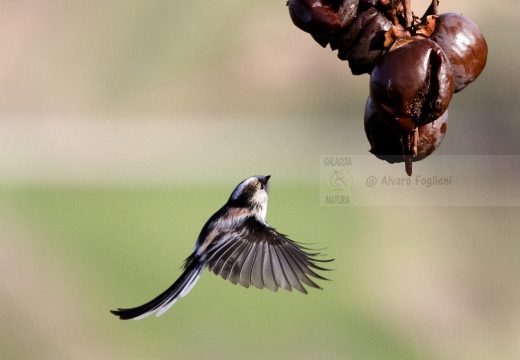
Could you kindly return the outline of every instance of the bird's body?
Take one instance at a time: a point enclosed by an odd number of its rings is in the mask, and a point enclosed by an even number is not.
[[[294,288],[306,294],[307,292],[302,283],[312,287],[321,288],[308,277],[310,276],[321,279],[326,279],[316,273],[311,269],[326,270],[313,263],[329,261],[315,259],[316,253],[306,253],[307,249],[292,241],[269,226],[265,220],[268,196],[267,185],[270,176],[255,176],[242,181],[234,190],[227,203],[206,222],[197,240],[194,251],[185,261],[183,273],[178,280],[164,292],[151,301],[139,307],[128,309],[119,309],[111,312],[122,319],[141,319],[156,311],[158,316],[168,310],[178,298],[185,296],[196,283],[204,267],[235,284],[239,283],[246,288],[252,285],[260,289],[265,288],[274,291],[283,288],[290,291]]]

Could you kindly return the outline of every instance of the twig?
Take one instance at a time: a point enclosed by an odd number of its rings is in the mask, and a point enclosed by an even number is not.
[[[406,30],[410,30],[411,27],[413,22],[413,15],[411,5],[411,0],[403,0],[403,4],[405,15],[405,22]],[[435,0],[434,0],[432,1],[437,1]]]
[[[412,150],[413,157],[416,157],[418,154],[418,147],[419,135],[418,126],[416,126],[414,130],[413,137],[413,152]]]
[[[432,0],[432,5],[433,15],[438,15],[438,6],[439,0]]]
[[[408,176],[412,176],[412,169],[413,147],[413,137],[414,133],[407,133],[401,138],[401,142],[403,153],[403,158],[405,165],[405,169]]]

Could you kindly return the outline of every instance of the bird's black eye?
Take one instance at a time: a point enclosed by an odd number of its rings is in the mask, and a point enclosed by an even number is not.
[[[260,185],[260,189],[264,189],[264,186],[261,182]]]

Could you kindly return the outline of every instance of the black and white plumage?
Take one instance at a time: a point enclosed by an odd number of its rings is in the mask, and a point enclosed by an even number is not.
[[[160,316],[172,306],[178,298],[185,296],[196,283],[204,267],[235,284],[240,284],[247,288],[252,285],[260,289],[265,288],[276,291],[281,288],[291,291],[293,288],[307,294],[303,285],[321,289],[310,277],[327,280],[313,270],[327,270],[315,264],[317,262],[327,262],[332,260],[315,259],[318,253],[308,253],[306,248],[292,241],[271,227],[265,220],[268,196],[268,181],[271,176],[253,176],[243,181],[236,187],[226,204],[206,222],[197,240],[194,251],[185,261],[183,274],[168,289],[151,301],[136,308],[120,309],[111,312],[122,319],[141,319],[155,312]]]

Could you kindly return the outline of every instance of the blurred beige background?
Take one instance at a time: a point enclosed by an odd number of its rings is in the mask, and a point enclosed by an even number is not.
[[[229,0],[204,2],[1,1],[0,34],[0,359],[28,359],[232,358],[423,359],[520,359],[519,225],[516,207],[319,207],[319,156],[329,154],[366,154],[369,147],[363,129],[362,117],[368,89],[368,76],[354,77],[331,49],[323,49],[292,24],[284,1],[265,0],[258,2]],[[337,260],[323,291],[304,296],[236,288],[206,272],[194,291],[161,318],[122,323],[108,313],[109,308],[140,305],[171,284],[205,220],[222,205],[235,185],[246,176],[269,173],[273,176],[268,221],[298,241],[316,243]],[[488,65],[478,80],[451,100],[448,133],[437,153],[443,155],[520,155],[519,97],[520,66],[515,40],[519,2],[507,1],[491,5],[471,1],[441,2],[439,10],[460,12],[474,20],[483,32],[489,45]],[[412,0],[414,10],[421,15],[429,2]],[[501,174],[488,174],[484,165],[482,175],[496,179],[499,187]],[[373,167],[391,167],[372,157]],[[506,176],[519,176],[519,169],[513,168]],[[428,159],[416,166],[428,168]]]

